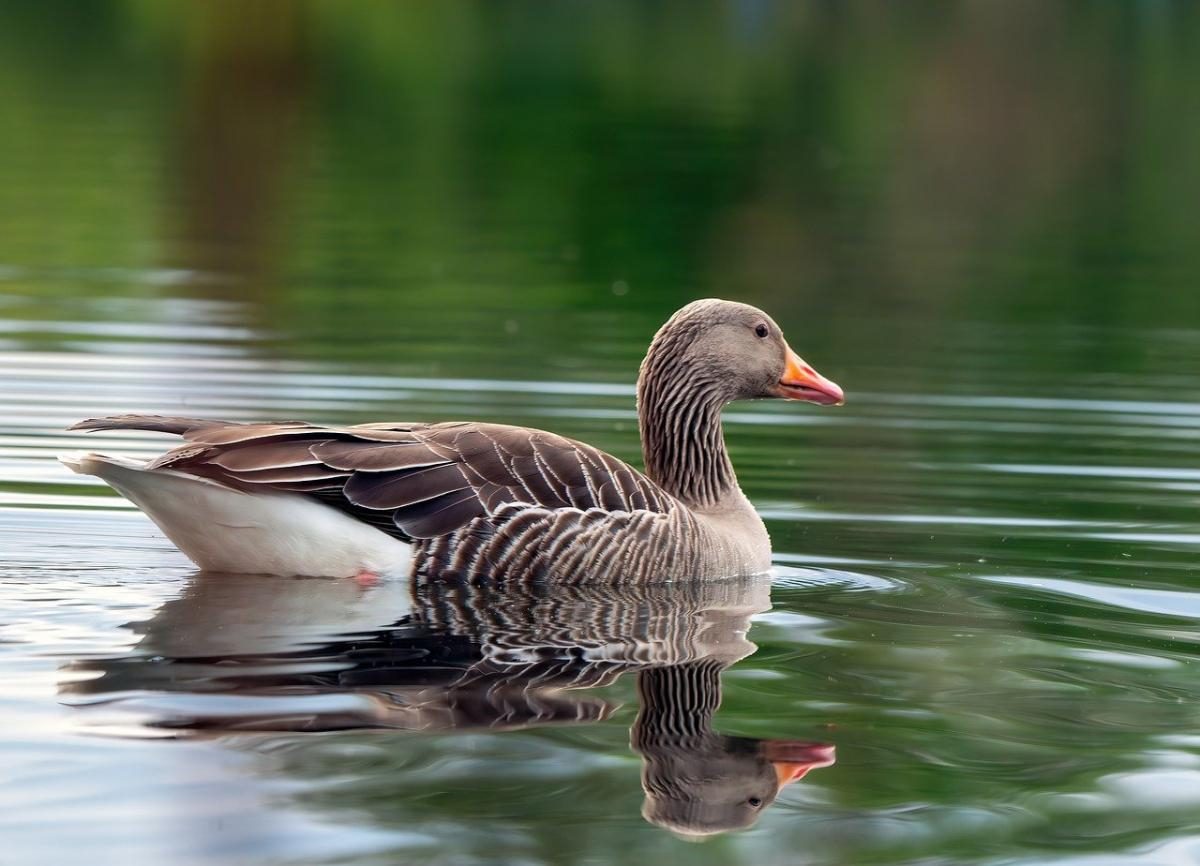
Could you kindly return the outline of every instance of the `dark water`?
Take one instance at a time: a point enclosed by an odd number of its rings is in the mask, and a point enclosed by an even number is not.
[[[1200,595],[1200,236],[1200,16],[1190,4],[371,4],[111,4],[16,5],[0,14],[0,772],[0,863],[422,863],[1069,864],[1200,863]],[[528,594],[199,574],[127,503],[57,465],[54,454],[99,443],[61,430],[78,417],[123,411],[342,422],[471,418],[546,427],[637,459],[631,383],[649,335],[682,302],[711,294],[753,302],[775,315],[800,353],[848,390],[844,409],[753,403],[730,408],[725,427],[741,483],[769,523],[777,567],[771,582]],[[776,794],[765,758],[824,764]],[[155,436],[106,436],[103,449],[152,455]],[[681,834],[753,823],[753,828],[684,842]]]

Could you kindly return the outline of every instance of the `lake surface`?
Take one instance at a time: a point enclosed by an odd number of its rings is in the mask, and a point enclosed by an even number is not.
[[[1200,862],[1200,253],[1196,229],[1200,15],[1175,4],[925,6],[907,15],[883,5],[728,3],[708,6],[439,4],[438,8],[204,4],[189,12],[135,3],[12,8],[0,19],[0,635],[0,863],[593,864],[1183,864]],[[514,590],[201,574],[131,505],[53,459],[78,448],[152,456],[169,440],[148,434],[67,434],[73,420],[124,411],[323,422],[479,419],[549,428],[638,461],[632,382],[649,337],[675,307],[710,294],[757,303],[777,318],[797,351],[847,390],[846,407],[743,403],[726,411],[726,434],[741,484],[768,522],[777,566],[769,579],[623,589]],[[779,789],[764,758],[785,762],[803,777]]]

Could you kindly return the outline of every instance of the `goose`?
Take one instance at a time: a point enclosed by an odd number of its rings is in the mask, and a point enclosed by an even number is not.
[[[670,581],[760,574],[770,568],[771,543],[762,520],[740,488],[725,446],[720,411],[733,400],[775,398],[841,406],[843,389],[818,373],[789,347],[778,325],[763,311],[742,303],[706,298],[681,307],[657,332],[640,367],[636,390],[644,473],[593,446],[541,430],[482,422],[386,423],[334,426],[297,422],[248,423],[135,414],[83,420],[70,430],[142,430],[179,435],[185,442],[147,463],[90,452],[59,457],[73,471],[99,477],[140,508],[195,565],[209,571],[376,579],[385,575],[449,574],[491,580],[542,578],[570,582]]]

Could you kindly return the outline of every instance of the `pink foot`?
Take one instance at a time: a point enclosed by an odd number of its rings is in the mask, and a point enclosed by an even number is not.
[[[382,579],[378,573],[364,569],[355,574],[352,578],[358,586],[364,589],[378,585]]]

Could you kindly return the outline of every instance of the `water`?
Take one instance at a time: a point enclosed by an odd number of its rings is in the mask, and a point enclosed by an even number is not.
[[[1194,223],[1199,18],[1177,4],[864,6],[740,3],[704,7],[456,4],[350,9],[301,4],[221,5],[166,11],[142,3],[6,9],[0,38],[0,654],[0,863],[624,863],[654,859],[717,864],[1180,864],[1200,861],[1197,555],[1200,551],[1200,261]],[[81,417],[125,411],[324,421],[483,419],[550,428],[637,460],[632,384],[647,339],[673,308],[705,294],[737,297],[770,310],[799,352],[848,391],[844,409],[761,403],[732,406],[725,428],[741,484],[765,516],[776,549],[773,581],[541,595],[199,574],[135,509],[52,459],[80,447],[153,455],[162,438],[133,433],[86,437],[62,431]],[[746,816],[767,753],[814,766]],[[754,823],[688,842],[685,831]]]

